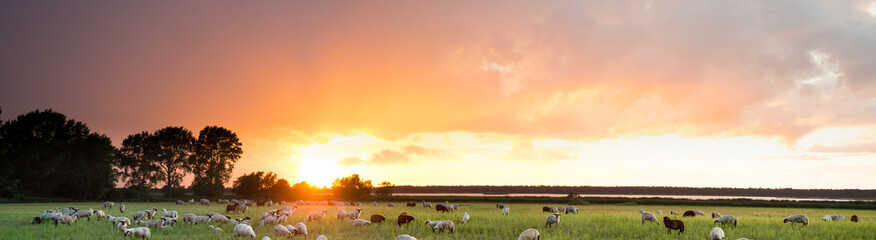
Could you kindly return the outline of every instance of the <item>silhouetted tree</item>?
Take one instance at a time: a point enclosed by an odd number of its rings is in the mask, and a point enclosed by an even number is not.
[[[375,190],[375,194],[379,196],[392,196],[395,185],[387,181],[382,181]]]
[[[213,126],[209,126],[201,130],[194,146],[194,152],[191,163],[195,177],[192,184],[192,188],[196,195],[216,196],[221,195],[224,187],[224,184],[230,180],[232,171],[235,164],[242,155],[242,144],[235,133],[222,127]]]
[[[8,121],[0,126],[0,148],[2,157],[0,163],[3,167],[4,178],[0,178],[0,186],[5,194],[14,193],[45,197],[62,197],[76,199],[101,199],[113,188],[116,177],[113,167],[115,149],[107,136],[92,132],[84,123],[69,119],[63,114],[49,110],[41,111],[37,110],[20,116],[13,120]]]
[[[339,178],[334,181],[332,185],[332,189],[334,193],[334,195],[346,200],[358,200],[363,199],[369,196],[371,191],[373,187],[370,180],[362,180],[358,174],[354,174],[348,177]]]
[[[156,158],[158,145],[155,142],[155,138],[148,132],[144,132],[130,135],[123,140],[121,148],[117,151],[117,167],[120,169],[121,179],[129,189],[134,189],[145,192],[152,188],[162,180],[159,174],[160,168],[158,162],[154,160]]]
[[[292,195],[292,190],[289,182],[285,179],[278,179],[275,184],[271,186],[270,190],[276,198],[283,200],[291,200],[296,198]]]
[[[186,174],[192,171],[190,161],[192,153],[192,147],[195,140],[191,131],[183,127],[166,127],[155,132],[153,136],[157,145],[156,150],[156,156],[160,169],[159,173],[162,177],[165,184],[164,188],[168,196],[172,195],[173,191],[179,189],[183,178]]]
[[[192,153],[192,145],[195,140],[191,132],[183,127],[166,127],[151,133],[145,132],[129,135],[123,142],[118,154],[119,161],[118,166],[122,173],[122,177],[127,181],[126,186],[141,190],[147,190],[162,182],[167,195],[171,196],[180,187],[183,177],[192,170],[190,162]]]
[[[302,182],[295,183],[291,188],[292,194],[295,198],[300,199],[310,199],[310,198],[315,191],[316,191],[317,187],[311,184],[306,181],[300,181]]]
[[[271,194],[271,187],[276,184],[277,176],[275,173],[271,172],[267,173],[260,171],[242,175],[233,182],[232,192],[237,195],[246,198],[260,198],[269,197]]]

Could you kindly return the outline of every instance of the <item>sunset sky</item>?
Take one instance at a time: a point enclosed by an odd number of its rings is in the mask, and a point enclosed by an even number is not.
[[[0,119],[7,120],[36,109],[53,109],[88,124],[92,130],[109,136],[117,147],[128,134],[181,125],[196,133],[206,125],[219,125],[238,133],[245,153],[234,169],[234,176],[258,170],[273,171],[292,182],[305,180],[320,186],[329,185],[335,178],[357,173],[368,179],[404,185],[544,185],[847,188],[876,188],[876,2],[872,1],[688,1],[261,1],[251,2],[181,1],[2,1],[0,10]]]

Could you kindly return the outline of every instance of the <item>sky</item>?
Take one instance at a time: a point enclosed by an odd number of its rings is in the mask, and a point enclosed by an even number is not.
[[[85,1],[0,1],[0,119],[7,120],[36,109],[53,109],[85,123],[94,131],[108,135],[117,147],[128,134],[181,125],[196,133],[207,125],[219,125],[238,133],[245,152],[235,167],[233,176],[255,171],[273,171],[281,178],[327,186],[336,178],[356,173],[375,182],[389,181],[399,185],[554,185],[818,188],[876,188],[876,68],[876,1],[455,1],[194,1],[172,2]]]

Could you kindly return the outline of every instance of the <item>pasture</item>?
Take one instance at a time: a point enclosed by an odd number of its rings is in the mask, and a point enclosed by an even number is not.
[[[376,208],[370,202],[362,204],[363,214],[359,217],[366,220],[373,214],[384,214],[388,222],[362,227],[355,227],[346,220],[336,219],[337,209],[350,210],[356,208],[349,206],[300,206],[285,224],[293,224],[303,221],[308,212],[317,212],[325,209],[329,212],[322,220],[307,223],[309,234],[306,239],[313,239],[322,234],[330,239],[393,239],[400,234],[408,234],[420,239],[516,239],[521,232],[529,228],[535,228],[540,231],[542,239],[707,239],[709,231],[717,225],[710,216],[699,216],[692,218],[670,217],[683,220],[687,230],[679,236],[675,231],[670,235],[662,224],[649,223],[641,224],[639,209],[654,213],[660,218],[669,214],[670,210],[681,211],[699,209],[709,215],[713,210],[725,215],[734,215],[739,219],[738,227],[722,226],[728,239],[746,238],[753,239],[873,239],[876,234],[876,210],[769,208],[688,206],[675,206],[579,205],[579,214],[561,214],[559,227],[549,228],[545,227],[545,218],[551,214],[542,212],[542,205],[561,206],[556,204],[507,204],[511,209],[509,216],[501,216],[495,204],[481,203],[455,203],[464,205],[459,210],[448,213],[437,212],[432,208],[423,208],[418,201],[416,207],[405,207],[405,202],[394,202],[395,207],[387,207],[387,202],[379,202]],[[45,210],[73,206],[83,209],[103,209],[100,202],[70,203],[0,204],[0,239],[123,239],[122,234],[105,221],[78,219],[72,226],[47,224],[32,225],[31,220]],[[209,224],[191,225],[178,222],[173,228],[161,229],[152,229],[152,239],[232,239],[233,225],[226,223],[211,223],[225,231],[219,235],[212,234],[207,230]],[[157,216],[161,216],[161,209],[177,210],[181,216],[186,213],[201,215],[212,211],[224,213],[225,205],[213,203],[210,207],[193,204],[179,205],[169,202],[129,202],[125,213],[120,215],[117,202],[116,208],[105,210],[108,215],[131,217],[135,211],[159,208]],[[274,239],[286,239],[273,234],[272,226],[258,226],[259,215],[271,209],[282,208],[276,205],[272,207],[252,207],[244,214],[226,214],[235,218],[248,216],[254,219],[253,226],[259,239],[267,235]],[[425,220],[452,220],[456,224],[455,233],[435,233],[425,224]],[[810,226],[782,224],[782,219],[793,214],[807,214],[810,219]],[[411,225],[396,226],[396,216],[403,211],[417,218]],[[820,218],[827,214],[845,214],[846,222],[825,222]],[[471,220],[464,225],[460,222],[463,211],[471,214]],[[861,218],[859,223],[847,221],[853,214]],[[663,214],[656,214],[656,210],[662,210]],[[301,236],[292,239],[305,239]]]

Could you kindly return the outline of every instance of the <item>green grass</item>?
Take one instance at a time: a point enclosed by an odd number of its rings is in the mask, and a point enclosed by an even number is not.
[[[726,215],[735,215],[739,220],[739,227],[723,227],[728,239],[746,238],[755,239],[873,239],[876,234],[876,210],[729,207],[689,206],[663,206],[591,205],[578,206],[580,214],[562,215],[559,227],[545,228],[545,219],[549,214],[540,212],[543,205],[560,206],[556,204],[546,204],[510,203],[511,214],[503,217],[493,203],[471,203],[452,213],[438,213],[431,209],[419,207],[414,208],[404,207],[404,202],[395,202],[396,207],[386,207],[386,203],[380,203],[380,208],[364,203],[362,218],[366,219],[372,214],[384,214],[389,222],[366,227],[354,227],[346,221],[336,219],[335,214],[339,208],[326,206],[305,206],[299,208],[286,224],[293,224],[303,220],[307,213],[327,209],[329,213],[320,221],[307,223],[310,234],[306,239],[314,239],[319,235],[325,235],[330,239],[391,239],[400,234],[408,234],[421,239],[516,239],[520,232],[529,228],[539,229],[542,239],[706,239],[710,230],[716,226],[709,217],[683,218],[687,231],[679,236],[674,232],[670,235],[663,226],[652,223],[640,224],[638,209],[655,213],[659,209],[668,214],[670,210],[682,211],[696,209],[709,213],[716,211]],[[0,204],[0,239],[121,239],[123,235],[113,229],[107,221],[79,219],[71,226],[61,225],[56,227],[51,224],[35,225],[30,224],[32,218],[39,215],[41,211],[57,207],[102,208],[101,202],[77,203]],[[233,239],[231,224],[213,223],[225,231],[218,236],[210,234],[206,225],[189,225],[181,223],[170,229],[152,229],[152,239]],[[153,208],[166,208],[179,211],[180,215],[191,212],[201,215],[211,211],[224,212],[224,205],[214,204],[208,207],[196,205],[176,205],[172,203],[127,203],[126,214],[119,214],[118,207],[107,211],[109,215],[131,217],[134,211]],[[456,233],[434,233],[424,224],[425,220],[453,220],[456,224]],[[807,227],[793,226],[782,224],[782,218],[793,214],[806,214],[810,217],[811,225]],[[847,219],[857,214],[862,222],[825,222],[819,219],[825,214],[843,214]],[[396,216],[403,211],[416,217],[414,224],[400,228],[395,224]],[[234,217],[248,216],[257,220],[259,214],[275,207],[254,207],[244,214],[229,214]],[[266,235],[274,239],[283,239],[273,235],[272,226],[260,226],[253,224],[259,239]],[[471,215],[471,219],[466,225],[459,222],[464,211]],[[351,210],[352,206],[340,209]]]

